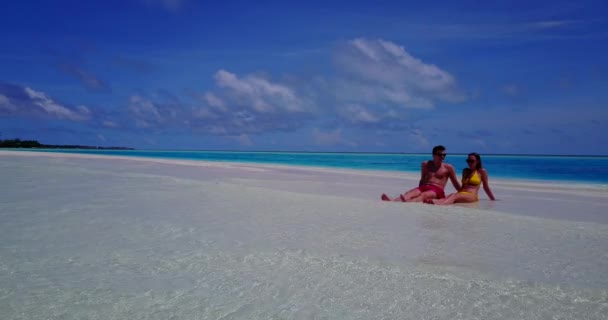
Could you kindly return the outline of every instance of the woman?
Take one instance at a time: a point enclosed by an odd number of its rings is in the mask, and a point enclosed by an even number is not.
[[[423,201],[428,204],[447,205],[457,203],[470,203],[478,201],[478,192],[481,184],[485,192],[491,200],[496,200],[488,184],[488,176],[487,171],[483,169],[480,155],[476,153],[470,153],[466,161],[469,167],[464,169],[462,173],[462,185],[458,192],[454,193],[443,199],[430,199]]]

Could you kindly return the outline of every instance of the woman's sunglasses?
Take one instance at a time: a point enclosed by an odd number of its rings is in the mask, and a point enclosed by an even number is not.
[[[473,163],[476,161],[472,159],[467,159],[466,162],[469,163]]]

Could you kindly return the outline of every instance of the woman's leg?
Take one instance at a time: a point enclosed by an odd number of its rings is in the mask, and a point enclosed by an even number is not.
[[[429,204],[433,204],[440,205],[449,204],[453,203],[452,200],[455,196],[458,193],[455,193],[451,194],[445,198],[439,199],[427,199],[423,202]]]
[[[470,203],[478,201],[476,195],[471,193],[454,193],[443,199],[434,200],[433,199],[432,204],[441,205],[448,205],[456,203]],[[424,203],[428,203],[430,204],[431,202],[424,201],[426,202]]]

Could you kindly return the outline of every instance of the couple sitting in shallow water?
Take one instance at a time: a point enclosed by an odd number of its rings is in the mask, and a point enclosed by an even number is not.
[[[458,180],[453,166],[442,161],[446,156],[445,147],[440,145],[433,148],[433,161],[429,160],[422,162],[421,169],[421,178],[419,186],[408,191],[393,199],[389,198],[386,194],[382,194],[381,199],[385,201],[416,202],[422,202],[430,204],[446,205],[457,203],[469,203],[478,201],[478,192],[481,185],[491,200],[496,200],[488,184],[488,176],[487,171],[483,169],[480,155],[476,153],[469,154],[466,161],[468,165],[468,168],[463,169],[461,184]],[[446,197],[444,191],[448,179],[450,179],[457,192],[453,193]]]

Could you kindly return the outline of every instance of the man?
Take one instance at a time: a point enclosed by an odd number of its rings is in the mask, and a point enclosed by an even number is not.
[[[410,190],[392,200],[385,194],[380,198],[385,201],[418,202],[422,202],[427,199],[440,199],[445,198],[444,189],[449,178],[456,190],[460,190],[460,184],[458,180],[453,166],[442,161],[446,158],[445,146],[439,145],[432,149],[433,160],[427,160],[422,162],[421,167],[421,179],[418,187]]]

